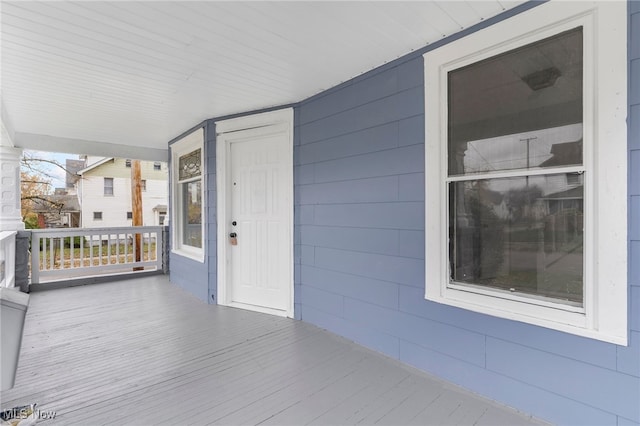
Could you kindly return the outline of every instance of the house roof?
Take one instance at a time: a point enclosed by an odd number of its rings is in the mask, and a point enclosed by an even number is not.
[[[33,211],[37,213],[62,212],[80,212],[80,206],[77,195],[70,195],[50,195],[44,200],[37,199],[33,200]]]
[[[114,157],[108,157],[100,160],[78,171],[77,172],[78,175],[81,175],[102,165],[112,160],[114,160]]]
[[[550,200],[573,199],[584,199],[584,187],[581,185],[570,189],[549,194],[540,199],[546,200]]]
[[[541,167],[565,166],[569,164],[574,164],[577,159],[582,159],[582,145],[583,147],[582,139],[575,141],[552,144],[550,152],[552,156],[540,164]]]
[[[47,151],[54,145],[58,151],[166,161],[167,142],[206,119],[298,102],[404,55],[482,22],[526,2],[487,0],[483,1],[381,1],[229,2],[201,1],[123,2],[115,1],[93,2],[2,1],[2,119],[16,146]]]

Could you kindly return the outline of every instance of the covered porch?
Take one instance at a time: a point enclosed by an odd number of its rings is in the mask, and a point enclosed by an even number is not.
[[[167,277],[159,275],[123,281],[32,293],[26,321],[20,361],[14,388],[1,394],[3,408],[36,403],[43,417],[55,413],[54,419],[40,420],[45,424],[402,424],[518,425],[542,423],[516,411],[492,402],[307,323],[238,309],[203,304],[168,281]]]
[[[544,419],[557,424],[640,425],[640,94],[640,2],[486,1],[398,2],[2,2],[2,78],[0,137],[0,267],[0,286],[38,285],[14,260],[26,250],[20,207],[19,158],[24,148],[171,162],[169,220],[162,254],[156,240],[153,273],[170,273],[96,285],[32,293],[15,388],[1,393],[2,409],[32,403],[55,416],[47,424],[520,424]],[[248,265],[228,254],[240,234],[241,247],[251,247],[233,204],[232,158],[268,158],[256,141],[277,134],[282,186],[263,185],[248,202],[278,199],[286,233],[272,232],[286,242],[265,237],[261,255],[283,246],[283,307],[261,299],[227,297],[243,285],[229,281]],[[131,251],[119,238],[134,231],[110,231],[105,246],[80,237],[78,252],[70,240],[68,265],[119,271]],[[544,176],[546,191],[519,191],[530,207],[507,202],[506,189],[484,187],[481,181],[516,182],[512,189],[526,188]],[[54,235],[34,233],[43,241],[40,265],[68,264],[56,258]],[[519,165],[502,170],[502,136],[511,137]],[[475,69],[454,98],[447,73]],[[449,139],[449,105],[460,101],[458,139]],[[486,169],[450,172],[474,152]],[[229,308],[238,305],[279,311],[300,321]],[[506,264],[519,264],[531,286],[518,287]],[[465,197],[447,197],[457,181],[474,189]],[[485,236],[498,235],[494,253],[474,244]],[[480,219],[465,232],[472,213],[499,225],[495,234]],[[560,159],[561,147],[581,150],[575,161]],[[552,286],[570,296],[544,290],[548,271],[556,274]],[[466,259],[493,281],[476,281]],[[263,121],[263,114],[286,112],[288,119]],[[546,130],[558,128],[559,139],[542,143]],[[550,251],[566,245],[568,265]],[[532,415],[524,416],[488,401],[492,399]],[[68,277],[52,268],[35,277]],[[565,43],[577,62],[566,65]],[[499,107],[484,108],[477,99],[488,99]],[[505,62],[485,72],[480,64]],[[180,163],[195,171],[179,176]],[[484,153],[479,140],[494,139]],[[226,155],[241,144],[253,148]],[[459,240],[449,238],[459,222]],[[565,133],[573,125],[583,136]],[[540,163],[531,161],[539,145]],[[567,33],[581,39],[568,44]],[[460,280],[447,273],[458,269]]]

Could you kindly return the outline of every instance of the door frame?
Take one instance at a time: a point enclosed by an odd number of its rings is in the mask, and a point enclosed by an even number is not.
[[[293,149],[294,115],[293,107],[279,110],[219,121],[215,122],[216,140],[216,211],[217,215],[216,226],[217,250],[217,290],[218,304],[293,318],[294,314],[294,210]],[[287,212],[289,225],[289,243],[287,251],[290,266],[288,270],[289,282],[286,287],[289,293],[287,310],[283,311],[264,307],[235,303],[228,300],[230,281],[229,283],[230,253],[228,239],[231,202],[228,187],[231,172],[230,161],[230,143],[235,139],[234,135],[241,131],[252,130],[257,133],[261,129],[272,134],[274,130],[284,133],[288,141],[287,158],[289,165],[286,180],[288,189],[284,194],[290,207]]]

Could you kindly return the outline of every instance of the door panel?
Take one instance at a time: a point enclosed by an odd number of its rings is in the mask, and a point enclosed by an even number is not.
[[[290,202],[285,195],[288,183],[287,172],[291,165],[288,155],[288,137],[285,133],[257,136],[252,132],[253,136],[244,139],[241,132],[230,141],[230,174],[229,187],[231,206],[229,216],[230,222],[236,221],[236,226],[230,225],[229,229],[237,234],[237,245],[230,245],[229,301],[280,310],[287,310],[290,303],[290,255],[289,251],[290,233]]]

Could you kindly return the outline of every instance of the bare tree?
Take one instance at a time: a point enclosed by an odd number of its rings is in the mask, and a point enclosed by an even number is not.
[[[45,158],[39,153],[31,151],[25,151],[21,159],[20,183],[21,185],[21,214],[27,228],[38,228],[38,219],[35,210],[46,210],[59,213],[65,205],[54,195],[54,188],[52,182],[55,177],[51,170],[53,168],[58,168],[66,174],[76,177],[76,175],[59,162],[52,159]]]

